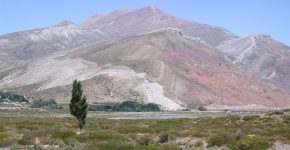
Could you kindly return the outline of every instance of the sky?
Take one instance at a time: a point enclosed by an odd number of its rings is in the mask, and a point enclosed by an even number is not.
[[[124,8],[135,9],[141,8],[147,6],[154,6],[169,14],[191,21],[202,23],[225,28],[239,36],[246,36],[255,33],[261,33],[270,34],[274,39],[283,42],[290,47],[290,0],[0,0],[0,35],[2,35],[13,32],[37,28],[45,27],[57,24],[65,20],[70,20],[78,24],[82,23],[87,18],[96,14],[105,13]]]

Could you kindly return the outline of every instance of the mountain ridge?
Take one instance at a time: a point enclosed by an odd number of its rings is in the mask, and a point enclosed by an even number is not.
[[[214,27],[204,24],[196,23],[184,20],[170,15],[154,7],[149,7],[139,9],[127,11],[118,15],[115,16],[116,11],[109,13],[107,18],[105,17],[106,21],[102,21],[102,19],[98,20],[90,20],[90,18],[83,23],[82,25],[87,28],[92,30],[93,29],[98,29],[106,33],[114,36],[135,35],[154,30],[159,28],[168,27],[178,28],[182,29],[185,33],[189,35],[198,37],[212,45],[218,45],[220,42],[237,37],[237,36],[227,30],[223,28],[218,27]],[[211,32],[211,37],[217,37],[218,41],[212,40],[215,38],[209,38],[208,32]],[[87,26],[86,22],[91,22],[91,26]],[[110,14],[114,16],[112,18]]]
[[[8,66],[8,69],[0,69],[0,89],[21,94],[33,99],[48,99],[52,98],[60,102],[69,102],[71,83],[76,78],[82,81],[89,103],[123,102],[121,101],[132,100],[143,102],[154,102],[168,110],[180,110],[184,108],[194,108],[204,105],[211,108],[268,108],[276,107],[277,108],[290,107],[289,95],[287,91],[290,72],[290,54],[281,49],[288,49],[289,47],[271,39],[268,35],[256,34],[245,37],[239,37],[223,28],[187,21],[167,14],[155,7],[146,7],[141,9],[133,10],[124,9],[115,11],[111,13],[92,16],[81,25],[76,24],[67,20],[55,26],[20,32],[10,35],[0,36],[0,67]],[[10,43],[6,41],[15,41],[15,45]]]

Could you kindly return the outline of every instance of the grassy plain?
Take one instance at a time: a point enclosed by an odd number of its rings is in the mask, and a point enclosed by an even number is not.
[[[209,149],[258,150],[265,150],[271,147],[274,142],[290,143],[290,112],[286,111],[282,114],[265,114],[257,116],[242,116],[227,115],[223,117],[213,118],[209,117],[203,118],[163,119],[146,120],[126,120],[106,119],[107,118],[121,117],[115,113],[95,112],[90,112],[84,132],[77,135],[78,128],[76,119],[70,116],[68,111],[60,110],[21,109],[19,110],[0,110],[0,148],[21,149],[79,149],[120,150],[137,150],[141,149],[150,150],[183,150],[198,149],[196,150]],[[127,113],[126,116],[131,116],[135,114]]]

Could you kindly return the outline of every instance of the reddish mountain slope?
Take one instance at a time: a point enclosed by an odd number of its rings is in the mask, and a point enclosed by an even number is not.
[[[136,35],[154,30],[161,28],[168,27],[179,28],[183,30],[187,34],[191,36],[197,37],[206,42],[212,45],[217,45],[223,41],[235,38],[236,36],[228,31],[224,29],[203,24],[195,23],[191,22],[169,15],[154,7],[145,7],[145,8],[134,10],[125,10],[115,11],[109,14],[101,15],[97,15],[92,17],[85,21],[82,25],[87,28],[93,30],[97,29],[102,31],[112,36],[119,36]]]
[[[245,107],[256,107],[260,106],[275,107],[279,107],[290,106],[289,96],[270,84],[265,83],[247,73],[236,68],[227,61],[224,58],[217,50],[198,41],[190,40],[186,38],[178,32],[174,31],[161,31],[153,33],[120,39],[101,45],[97,45],[83,49],[76,53],[74,57],[80,57],[101,64],[125,65],[130,67],[138,72],[142,72],[146,73],[150,81],[159,83],[165,89],[165,95],[177,102],[181,102],[192,108],[201,103],[215,107]]]

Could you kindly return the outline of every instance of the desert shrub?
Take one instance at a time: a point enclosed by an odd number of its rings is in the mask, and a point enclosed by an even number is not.
[[[49,137],[39,137],[39,139],[40,143],[46,145],[46,144],[50,144],[50,140]]]
[[[162,148],[160,149],[165,150],[182,150],[182,148],[177,146],[177,145],[170,143],[166,143],[160,147]]]
[[[86,132],[76,136],[76,138],[78,141],[83,143],[84,142],[90,141],[93,140],[97,140],[95,141],[102,140],[119,139],[126,139],[126,136],[124,136],[115,131],[109,130],[99,130],[101,131],[87,132]]]
[[[5,130],[4,126],[0,126],[0,132],[4,132]]]
[[[227,118],[231,120],[233,122],[235,122],[241,119],[241,117],[237,115],[228,115]]]
[[[160,137],[159,143],[160,141],[160,143],[164,143],[168,141],[169,139],[169,134],[167,133],[163,133]]]
[[[106,130],[110,129],[115,125],[111,124],[103,123],[99,123],[99,126],[98,124],[97,129],[101,129]]]
[[[23,145],[33,145],[34,144],[34,140],[30,138],[23,138],[19,140],[18,139],[18,144]]]
[[[194,145],[194,147],[198,148],[199,147],[203,147],[203,142],[201,141],[197,141]]]
[[[69,138],[68,143],[67,145],[63,145],[61,148],[61,149],[68,150],[77,149],[75,150],[80,150],[85,148],[85,144],[81,143],[74,139],[70,139]]]
[[[238,140],[239,140],[245,137],[245,134],[240,130],[238,130],[235,134],[235,139]]]
[[[289,121],[290,123],[290,115],[285,115],[281,117],[284,121]]]
[[[17,129],[24,130],[37,130],[38,129],[38,125],[36,124],[29,124],[31,125],[23,124],[17,124],[16,127]]]
[[[165,143],[169,141],[169,140],[173,140],[176,139],[175,135],[172,133],[164,132],[160,135],[159,139],[160,137],[159,142],[161,143]]]
[[[9,140],[1,140],[0,143],[0,149],[3,148],[10,147],[12,144],[13,143]]]
[[[269,122],[273,122],[273,118],[268,116],[267,117],[265,116],[261,118],[261,121],[265,123]]]
[[[144,136],[142,136],[138,138],[137,143],[140,145],[149,145],[154,143],[154,140],[148,135]]]
[[[126,141],[116,140],[110,140],[99,144],[98,148],[101,150],[132,150],[134,149],[134,145],[131,143]]]
[[[4,133],[1,133],[0,131],[0,141],[8,137],[8,135]]]
[[[205,130],[204,132],[201,130],[195,130],[191,132],[190,136],[200,138],[208,137],[209,136],[207,132],[206,134]]]
[[[65,139],[70,137],[76,134],[72,131],[68,130],[64,131],[53,132],[52,137],[55,138]]]
[[[265,150],[269,149],[272,145],[273,144],[269,143],[267,139],[260,137],[246,137],[236,142],[229,146],[233,150]]]
[[[53,145],[65,145],[64,141],[61,139],[50,139],[48,145],[52,146]]]
[[[145,126],[133,125],[122,125],[124,126],[119,126],[114,129],[120,133],[126,133],[124,134],[129,133],[151,133],[152,131],[152,129]]]
[[[16,143],[11,146],[11,150],[24,150],[28,148],[24,145],[20,145]]]
[[[235,139],[234,140],[234,136],[228,133],[220,132],[222,133],[217,133],[209,137],[208,142],[208,147],[217,146],[217,147],[226,146],[230,145]]]
[[[248,121],[255,120],[261,117],[257,115],[253,115],[251,116],[243,116],[243,118],[241,118],[245,121]]]

